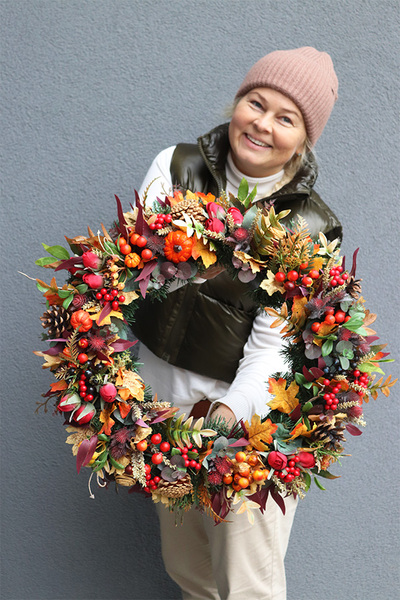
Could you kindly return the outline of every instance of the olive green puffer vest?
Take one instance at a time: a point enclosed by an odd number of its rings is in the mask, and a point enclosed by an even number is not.
[[[248,294],[250,286],[232,278],[225,272],[202,284],[188,284],[173,292],[163,302],[143,300],[136,314],[136,322],[132,328],[136,336],[157,356],[176,366],[229,383],[233,381],[239,362],[243,355],[243,348],[250,334],[257,307]],[[171,163],[172,183],[184,189],[219,195],[226,185],[225,166],[229,150],[228,133],[228,123],[216,128],[198,140],[198,144],[180,144],[176,147]],[[311,153],[308,161],[291,182],[268,198],[268,203],[273,199],[276,212],[289,208],[292,215],[300,214],[307,220],[311,236],[316,237],[321,230],[330,239],[341,238],[342,231],[340,223],[334,214],[312,189],[318,172]]]

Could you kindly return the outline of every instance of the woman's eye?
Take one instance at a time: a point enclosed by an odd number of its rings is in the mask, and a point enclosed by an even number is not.
[[[281,118],[283,122],[291,125],[293,124],[292,120],[288,117],[286,116],[285,116],[281,117]]]
[[[262,109],[262,107],[261,103],[255,100],[252,100],[251,103],[255,108]]]

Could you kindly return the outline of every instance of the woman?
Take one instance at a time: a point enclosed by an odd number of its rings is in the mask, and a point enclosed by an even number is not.
[[[338,83],[330,56],[309,46],[300,49],[271,52],[251,68],[237,92],[231,122],[216,128],[198,140],[198,145],[182,144],[166,149],[157,156],[144,180],[140,193],[156,178],[149,191],[148,202],[171,192],[172,186],[219,195],[223,189],[236,195],[241,178],[245,177],[251,189],[257,184],[256,202],[261,206],[274,204],[276,211],[291,209],[289,220],[301,214],[306,220],[313,238],[322,230],[329,239],[341,238],[341,224],[312,188],[318,171],[311,150],[325,126],[337,97]],[[220,416],[231,422],[267,412],[268,396],[266,382],[270,374],[284,369],[279,331],[269,329],[270,319],[264,314],[259,314],[255,305],[246,293],[246,285],[213,267],[193,285],[187,285],[173,291],[163,303],[143,302],[138,312],[134,331],[141,341],[142,376],[164,400],[171,401],[188,414]],[[285,499],[286,511],[285,516],[269,497],[264,515],[257,513],[255,524],[250,526],[245,515],[234,515],[233,522],[214,526],[211,519],[193,510],[185,515],[183,525],[175,528],[175,517],[163,508],[159,509],[163,556],[167,571],[180,586],[185,599],[282,600],[286,597],[284,559],[297,501],[291,497]]]

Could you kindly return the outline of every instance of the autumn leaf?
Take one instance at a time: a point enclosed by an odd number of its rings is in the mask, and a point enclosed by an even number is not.
[[[122,419],[126,419],[124,418],[128,415],[132,408],[130,405],[124,402],[118,402],[118,406]]]
[[[112,412],[114,411],[116,407],[113,403],[105,407],[100,414],[99,419],[103,425],[99,433],[104,433],[109,436],[112,432],[112,428],[115,422],[111,417]]]
[[[274,378],[269,378],[269,392],[276,397],[266,404],[271,407],[272,410],[276,409],[283,413],[288,414],[294,410],[299,403],[299,401],[296,396],[299,389],[299,387],[295,381],[292,382],[286,390],[286,380],[280,377],[277,382]]]
[[[277,290],[283,294],[285,290],[284,289],[283,285],[279,284],[275,279],[275,275],[272,271],[268,270],[266,279],[263,280],[260,284],[261,289],[265,290],[269,296],[273,295]]]
[[[68,385],[66,381],[65,380],[61,380],[50,384],[51,391],[53,392],[60,391],[64,390],[68,388]]]
[[[121,301],[120,304],[125,305],[129,305],[131,302],[139,297],[139,295],[137,292],[133,291],[126,292],[124,291],[123,295],[125,299],[122,303]]]
[[[305,310],[305,306],[308,301],[307,297],[303,297],[295,296],[293,302],[292,311],[291,322],[296,325],[297,329],[302,328],[305,322],[307,315]]]
[[[240,260],[245,264],[249,265],[252,272],[252,273],[256,273],[259,272],[262,266],[266,265],[266,261],[258,260],[246,253],[241,251],[234,251],[234,256]]]
[[[324,260],[322,257],[314,256],[311,263],[309,264],[310,270],[313,269],[318,270],[318,271],[322,269],[324,265]],[[319,247],[318,245],[318,249],[319,251]]]
[[[96,432],[89,426],[81,426],[79,427],[69,426],[65,429],[70,434],[64,442],[72,445],[72,452],[75,457],[77,453],[79,446],[83,440],[90,439]]]
[[[116,383],[117,387],[120,388],[118,391],[120,397],[125,401],[132,398],[140,402],[144,401],[144,391],[145,385],[143,381],[138,374],[131,371],[124,371],[120,369],[117,376]]]
[[[268,447],[267,445],[272,443],[272,434],[277,430],[278,426],[272,423],[270,419],[268,419],[263,423],[258,415],[253,415],[250,426],[247,420],[245,426],[248,433],[249,444],[254,448],[260,451],[265,451]]]
[[[217,260],[216,252],[209,250],[209,243],[205,244],[202,238],[198,239],[195,236],[192,249],[192,256],[196,261],[200,257],[205,267],[207,268],[213,264],[215,264]]]
[[[312,433],[317,427],[317,426],[314,422],[312,430],[309,431],[307,427],[304,423],[305,422],[301,422],[290,432],[291,436],[288,440],[293,440],[298,437],[301,436],[306,437],[310,437]]]
[[[42,366],[43,369],[50,368],[52,369],[53,367],[58,366],[62,361],[63,363],[62,359],[57,356],[52,356],[47,354],[40,351],[33,351],[34,354],[45,359],[45,363]]]

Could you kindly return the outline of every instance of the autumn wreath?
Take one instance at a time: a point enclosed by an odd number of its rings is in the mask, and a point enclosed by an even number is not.
[[[64,416],[78,471],[85,465],[95,473],[100,486],[112,481],[150,495],[173,509],[185,510],[194,505],[218,521],[225,519],[234,504],[240,503],[237,513],[246,511],[251,521],[254,507],[263,511],[269,494],[284,509],[283,496],[293,493],[303,498],[313,480],[322,490],[321,478],[335,479],[328,469],[344,452],[345,432],[358,436],[364,423],[363,404],[381,392],[387,396],[394,382],[390,377],[376,381],[373,372],[383,373],[378,363],[386,360],[383,346],[373,343],[378,339],[369,327],[375,317],[365,308],[359,281],[355,280],[356,252],[349,271],[337,248],[321,234],[317,243],[310,238],[305,221],[299,218],[290,230],[280,222],[290,211],[262,210],[252,203],[255,192],[249,194],[247,183],[243,179],[237,198],[178,192],[159,200],[150,208],[137,196],[133,210],[125,214],[117,197],[118,219],[112,229],[67,239],[72,255],[63,246],[44,246],[49,255],[35,264],[68,273],[67,282],[60,288],[54,277],[49,284],[37,279],[37,287],[45,296],[47,308],[41,319],[50,348],[34,353],[46,359],[43,368],[50,368],[56,379],[38,406],[46,411],[49,400],[55,401],[55,412]],[[190,285],[190,280],[217,261],[243,282],[251,282],[251,292],[262,309],[276,318],[271,326],[283,326],[288,373],[268,380],[269,391],[273,396],[267,416],[254,415],[251,420],[228,427],[225,422],[175,416],[179,409],[156,397],[140,377],[127,333],[141,299],[148,295],[162,300],[172,284]]]

